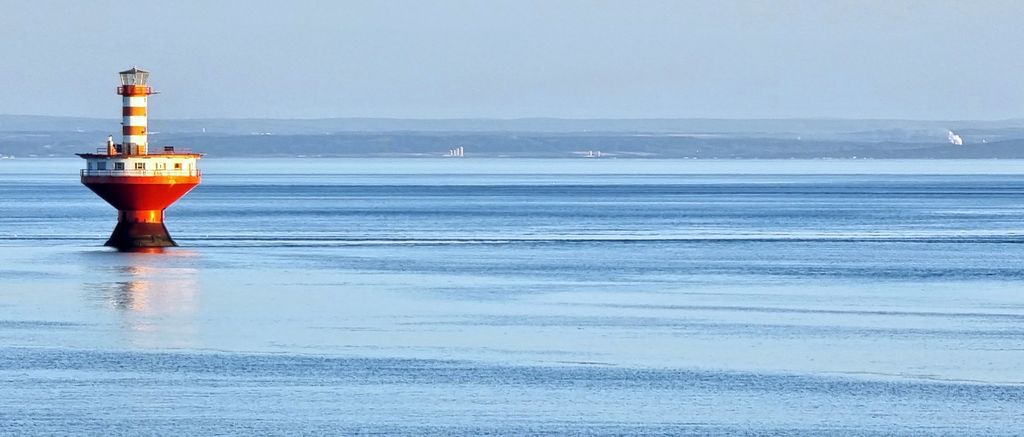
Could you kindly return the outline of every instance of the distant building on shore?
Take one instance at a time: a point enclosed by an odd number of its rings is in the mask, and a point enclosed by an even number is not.
[[[964,144],[963,138],[958,134],[951,130],[948,130],[948,140],[951,144],[955,145],[960,146]]]

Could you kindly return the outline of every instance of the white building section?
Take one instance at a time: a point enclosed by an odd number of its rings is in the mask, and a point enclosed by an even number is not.
[[[951,130],[948,130],[947,138],[950,143],[954,145],[960,146],[964,145],[963,138],[958,134]]]
[[[87,168],[82,171],[82,175],[93,176],[198,176],[197,157],[190,155],[160,155],[126,156],[98,157],[87,157]]]

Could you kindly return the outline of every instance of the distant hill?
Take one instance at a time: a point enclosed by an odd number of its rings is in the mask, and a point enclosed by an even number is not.
[[[633,119],[621,120],[585,120],[540,118],[505,120],[481,119],[410,120],[406,119],[344,119],[287,120],[265,119],[150,120],[152,144],[187,147],[216,156],[440,156],[456,146],[465,146],[466,156],[575,157],[598,151],[605,157],[696,158],[1024,158],[1024,120],[988,121],[820,120]],[[0,155],[29,156],[65,156],[102,147],[107,135],[120,132],[119,119],[0,115]],[[964,137],[964,146],[952,146],[946,137],[950,128]]]

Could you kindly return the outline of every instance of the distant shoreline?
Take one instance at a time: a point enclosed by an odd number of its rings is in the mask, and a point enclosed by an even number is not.
[[[810,119],[772,120],[669,119],[602,120],[528,119],[505,120],[471,119],[439,120],[361,119],[283,120],[266,119],[156,120],[151,121],[150,143],[186,147],[214,156],[261,157],[388,157],[443,156],[456,149],[464,151],[465,156],[559,158],[592,157],[600,159],[941,159],[1024,159],[1024,120],[982,121],[821,120]],[[0,115],[0,155],[29,156],[67,155],[100,147],[108,134],[120,132],[119,119],[89,119],[85,118]]]

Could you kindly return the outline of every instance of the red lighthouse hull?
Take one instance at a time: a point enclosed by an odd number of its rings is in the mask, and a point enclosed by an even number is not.
[[[163,210],[172,204],[200,183],[200,176],[82,176],[82,183],[110,204],[119,210]]]
[[[119,210],[118,223],[105,245],[124,250],[140,248],[165,247],[177,245],[170,236],[163,222],[165,209],[200,183],[200,176],[92,176],[82,175],[82,183],[110,204]]]

